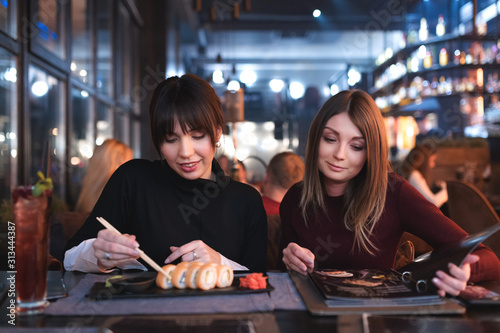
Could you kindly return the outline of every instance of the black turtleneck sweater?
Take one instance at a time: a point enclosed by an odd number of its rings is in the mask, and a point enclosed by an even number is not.
[[[108,182],[88,219],[66,246],[66,250],[78,245],[85,240],[96,237],[99,230],[104,228],[95,218],[103,217],[122,233],[135,235],[141,249],[155,261],[161,265],[170,253],[169,246],[180,246],[194,240],[201,240],[213,249],[227,258],[247,267],[252,271],[266,271],[267,235],[267,219],[260,194],[253,187],[227,178],[214,158],[212,171],[217,181],[203,179],[187,180],[171,169],[165,161],[152,161],[136,159],[126,163],[116,170]]]

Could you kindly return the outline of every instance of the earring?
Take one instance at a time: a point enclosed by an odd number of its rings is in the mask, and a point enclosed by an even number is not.
[[[218,141],[215,145],[216,148],[220,148],[221,147],[221,143],[219,142]]]

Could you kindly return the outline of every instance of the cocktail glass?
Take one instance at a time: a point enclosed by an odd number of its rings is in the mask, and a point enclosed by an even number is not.
[[[45,191],[40,195],[36,197],[32,194],[33,186],[18,186],[12,190],[12,201],[15,229],[15,263],[16,275],[17,313],[21,315],[28,314],[37,314],[42,313],[44,308],[48,305],[46,294],[48,262],[49,220],[50,211],[51,191]]]

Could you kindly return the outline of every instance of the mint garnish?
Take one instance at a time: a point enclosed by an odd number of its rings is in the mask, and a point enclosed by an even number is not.
[[[38,170],[37,174],[40,179],[36,182],[32,191],[32,195],[35,197],[39,196],[47,190],[50,191],[53,189],[53,185],[52,180],[51,178],[46,178],[42,172]]]

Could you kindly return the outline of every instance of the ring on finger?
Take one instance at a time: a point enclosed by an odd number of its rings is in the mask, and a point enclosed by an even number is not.
[[[105,252],[105,256],[106,260],[110,260],[110,256],[109,252]]]
[[[191,261],[195,261],[199,258],[196,253],[195,250],[192,251],[193,255],[193,260]]]

